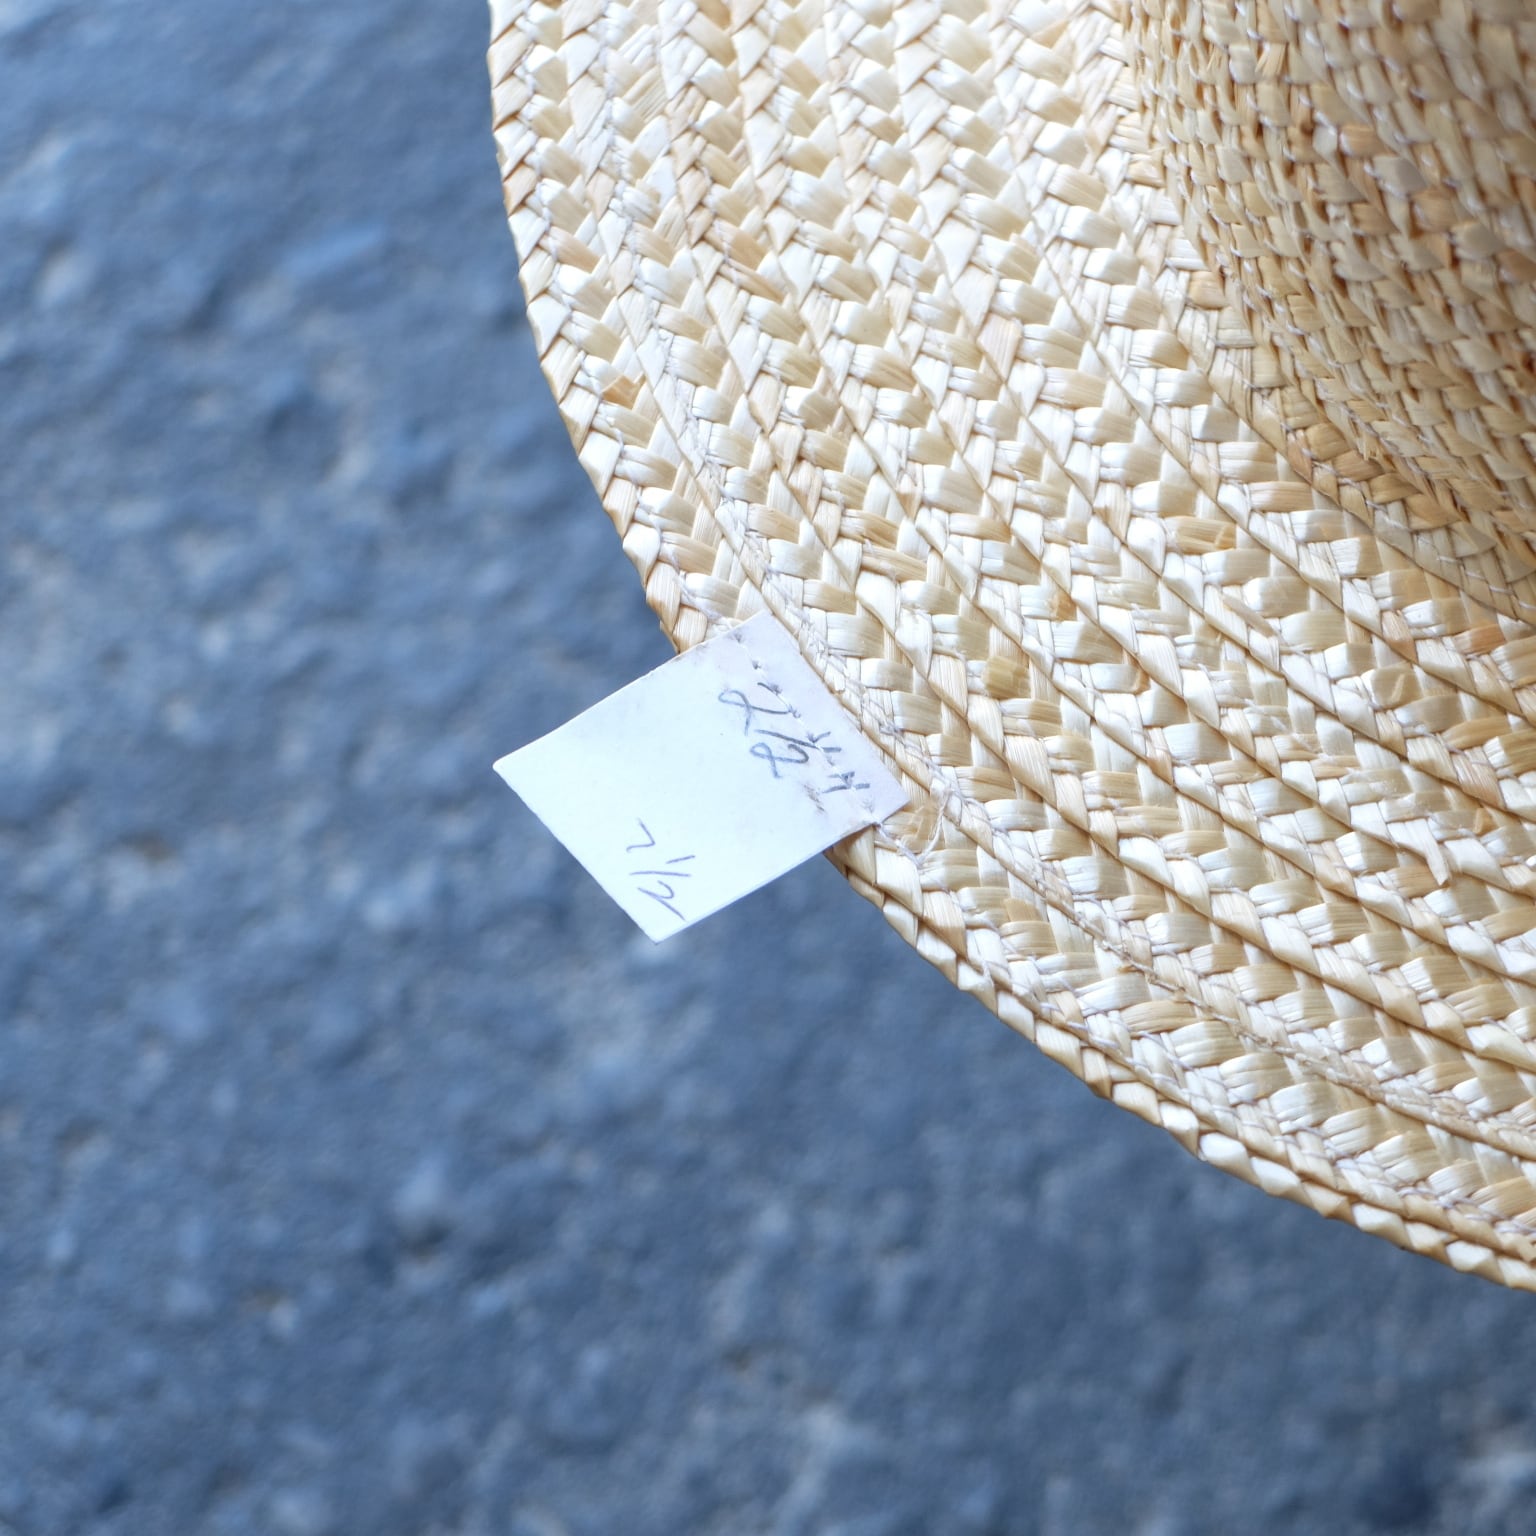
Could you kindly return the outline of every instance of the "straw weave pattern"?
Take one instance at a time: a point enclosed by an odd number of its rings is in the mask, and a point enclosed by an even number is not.
[[[1195,1154],[1266,1189],[1487,1278],[1536,1289],[1536,644],[1520,534],[1491,502],[1445,508],[1407,470],[1382,471],[1342,434],[1317,379],[1302,374],[1188,229],[1150,86],[1130,66],[1136,35],[1119,4],[1014,0],[610,4],[494,0],[491,69],[506,197],[541,362],[584,462],[667,631],[684,647],[767,606],[909,786],[908,810],[835,852],[848,878],[926,958],[1102,1094],[1162,1126]]]
[[[1138,5],[1133,33],[1159,138],[1177,149],[1163,160],[1193,239],[1255,328],[1273,343],[1290,377],[1371,465],[1372,478],[1399,477],[1414,526],[1434,529],[1483,513],[1518,560],[1527,558],[1536,529],[1536,466],[1529,444],[1536,422],[1536,185],[1536,16],[1522,0],[1443,0],[1331,7],[1260,0],[1187,0],[1177,5]]]

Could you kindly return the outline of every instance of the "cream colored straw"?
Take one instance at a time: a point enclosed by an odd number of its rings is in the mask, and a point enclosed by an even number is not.
[[[1102,1094],[1169,1130],[1192,1152],[1271,1191],[1487,1278],[1536,1289],[1536,468],[1532,468],[1533,26],[1519,0],[1428,7],[1186,3],[1136,6],[1003,0],[629,4],[493,0],[496,132],[532,328],[572,437],[668,634],[681,646],[768,607],[910,787],[909,811],[835,851],[840,867],[920,953]]]

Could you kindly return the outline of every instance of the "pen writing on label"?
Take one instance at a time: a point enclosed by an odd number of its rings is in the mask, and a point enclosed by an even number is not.
[[[755,699],[739,688],[723,689],[717,700],[741,711],[743,735],[751,739],[750,754],[767,763],[774,779],[796,776],[802,779],[824,774],[819,790],[829,793],[870,787],[852,771],[839,772],[834,760],[844,749],[827,741],[832,731],[812,732],[798,725],[801,715],[784,697],[782,688],[770,682],[758,682],[754,686]],[[795,776],[792,770],[807,770]]]
[[[658,840],[642,820],[636,819],[643,840],[626,845],[625,852],[631,855],[647,854],[652,856],[637,861],[654,867],[629,870],[630,878],[635,882],[638,893],[654,900],[681,922],[686,920],[676,904],[680,883],[690,878],[692,872],[679,867],[693,862],[696,856],[688,853],[667,858],[659,849]]]

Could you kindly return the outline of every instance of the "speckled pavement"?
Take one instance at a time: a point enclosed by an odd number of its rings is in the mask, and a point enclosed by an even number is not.
[[[476,0],[146,4],[0,0],[0,1391],[0,1536],[1349,1536],[1380,1531],[1519,1536],[1536,1528],[1536,1302],[1457,1276],[1235,1184],[1090,1094],[931,973],[820,860],[659,949],[641,938],[493,775],[490,762],[662,660],[668,651],[565,440],[535,367],[499,204]]]

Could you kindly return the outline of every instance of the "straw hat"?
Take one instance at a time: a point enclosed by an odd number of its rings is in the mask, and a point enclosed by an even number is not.
[[[1516,0],[493,0],[496,131],[532,330],[572,437],[668,634],[682,647],[767,606],[911,789],[908,811],[835,850],[838,864],[920,953],[1100,1093],[1167,1129],[1191,1152],[1270,1191],[1487,1278],[1536,1289],[1536,51],[1536,11]]]

